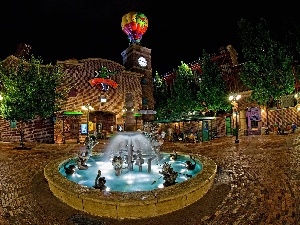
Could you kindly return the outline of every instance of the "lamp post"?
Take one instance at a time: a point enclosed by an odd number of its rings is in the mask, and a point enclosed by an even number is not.
[[[94,109],[91,105],[90,103],[83,105],[82,108],[84,111],[87,111],[87,136],[89,136],[89,112],[94,110]]]
[[[118,131],[125,131],[126,127],[125,120],[126,122],[126,115],[127,109],[125,104],[122,110],[123,125],[123,129],[122,127],[121,130]]]
[[[237,94],[233,94],[229,96],[229,99],[234,107],[235,107],[236,111],[236,124],[235,124],[236,130],[235,137],[236,135],[235,143],[239,143],[238,134],[238,116],[237,118],[238,112],[238,101],[241,97],[241,95]]]

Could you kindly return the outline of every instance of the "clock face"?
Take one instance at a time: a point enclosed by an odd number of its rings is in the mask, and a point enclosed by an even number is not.
[[[139,65],[143,67],[147,66],[147,60],[143,57],[139,57],[138,60]]]

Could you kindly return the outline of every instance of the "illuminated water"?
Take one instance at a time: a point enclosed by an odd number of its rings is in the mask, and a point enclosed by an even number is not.
[[[186,161],[192,161],[188,155],[178,155],[177,159],[174,161],[170,159],[170,154],[164,153],[160,153],[160,160],[154,158],[151,163],[151,170],[149,173],[148,159],[144,157],[144,164],[142,164],[141,169],[133,162],[133,170],[124,169],[120,176],[115,175],[115,171],[110,160],[107,160],[108,156],[107,154],[94,155],[89,158],[87,162],[88,168],[87,170],[79,170],[76,166],[75,172],[71,175],[67,175],[63,165],[59,168],[59,172],[65,177],[70,180],[81,185],[91,188],[94,186],[96,177],[99,169],[102,173],[101,176],[106,178],[106,191],[132,192],[139,191],[147,191],[159,188],[163,188],[163,182],[164,184],[163,176],[158,172],[162,170],[162,166],[164,162],[168,162],[170,164],[174,171],[178,172],[178,176],[176,179],[176,183],[184,182],[199,173],[202,169],[202,163],[196,160],[196,166],[194,170],[188,170],[186,167]],[[66,167],[71,164],[76,165],[76,158],[67,162]]]

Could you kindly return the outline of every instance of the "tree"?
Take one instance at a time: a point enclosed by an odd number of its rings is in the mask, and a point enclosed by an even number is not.
[[[289,21],[285,26],[288,30],[288,34],[286,38],[284,43],[288,46],[290,46],[290,51],[293,56],[294,60],[293,66],[295,79],[296,87],[296,92],[299,92],[300,72],[300,29],[299,25],[293,22]]]
[[[33,56],[27,61],[23,58],[14,58],[12,62],[2,61],[0,63],[0,76],[2,83],[2,89],[1,91],[3,98],[1,102],[0,109],[1,116],[5,119],[11,121],[17,121],[17,128],[21,136],[20,143],[20,148],[25,148],[24,139],[24,128],[27,123],[37,117],[44,119],[48,118],[54,115],[54,113],[60,110],[61,106],[66,98],[66,91],[62,88],[62,84],[64,75],[63,68],[57,65],[42,65],[42,59]]]
[[[168,86],[162,77],[159,75],[157,71],[156,72],[155,77],[153,82],[154,90],[155,108],[157,112],[156,117],[160,118],[164,118],[162,117],[167,114],[167,99],[169,95]]]
[[[197,100],[197,92],[198,88],[195,83],[193,79],[193,73],[191,68],[185,63],[181,62],[181,64],[176,71],[176,76],[174,80],[170,90],[171,92],[169,97],[167,100],[167,106],[171,113],[170,117],[175,118],[180,118],[183,113],[187,113],[195,111],[199,105],[199,103]]]
[[[294,89],[294,77],[292,69],[293,58],[288,49],[288,46],[282,44],[277,40],[271,38],[270,30],[268,29],[268,25],[265,19],[261,18],[256,25],[242,18],[238,23],[239,31],[239,36],[241,40],[242,51],[244,55],[245,63],[242,65],[240,73],[240,78],[249,89],[252,90],[251,98],[260,105],[268,107],[274,102],[280,99],[284,95],[291,94]]]
[[[202,73],[200,79],[199,92],[198,90],[197,96],[198,100],[201,104],[202,110],[205,111],[212,111],[215,115],[219,111],[223,110],[224,111],[230,110],[231,106],[228,100],[228,93],[226,93],[226,84],[222,76],[222,73],[219,66],[215,63],[211,61],[210,56],[203,49],[201,64]]]

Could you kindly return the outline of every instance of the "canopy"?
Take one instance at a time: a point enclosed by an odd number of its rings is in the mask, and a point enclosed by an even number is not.
[[[166,119],[154,120],[153,123],[168,123],[179,122],[196,121],[212,120],[216,119],[216,117],[212,117],[196,116],[190,116],[192,117],[188,117],[177,119]]]
[[[77,115],[82,115],[84,114],[80,111],[64,111],[63,114],[64,115],[76,116]]]

